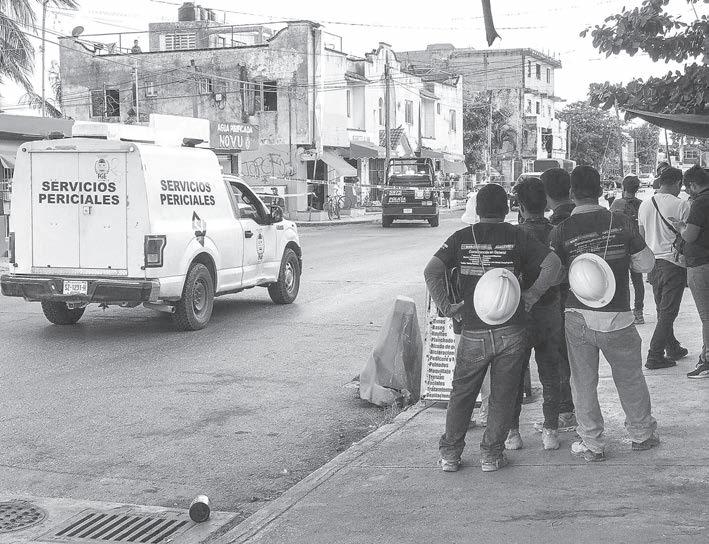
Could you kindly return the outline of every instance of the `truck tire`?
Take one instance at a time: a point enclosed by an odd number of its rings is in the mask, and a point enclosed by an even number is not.
[[[208,323],[211,317],[214,301],[214,282],[206,266],[200,263],[194,263],[189,269],[183,289],[182,298],[175,305],[175,310],[172,317],[176,328],[182,331],[193,331],[203,329]]]
[[[435,217],[429,219],[428,221],[431,227],[438,227],[439,225],[439,216],[435,216]]]
[[[298,294],[299,290],[301,270],[300,263],[296,254],[292,249],[288,248],[284,252],[277,282],[270,284],[268,288],[269,295],[273,302],[277,304],[290,304],[295,300]]]
[[[388,217],[383,217],[382,220],[382,226],[385,228],[390,228],[393,222],[393,219]]]
[[[62,302],[43,301],[41,304],[42,309],[45,316],[50,322],[56,325],[72,325],[77,323],[84,313],[85,307],[73,309],[69,309],[66,303]]]

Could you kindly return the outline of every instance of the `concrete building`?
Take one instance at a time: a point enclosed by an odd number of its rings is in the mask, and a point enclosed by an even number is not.
[[[424,50],[399,52],[397,56],[405,69],[426,78],[439,78],[460,75],[463,80],[464,101],[471,102],[481,98],[491,102],[494,110],[506,110],[509,114],[508,124],[516,131],[516,143],[506,143],[501,149],[493,149],[493,163],[498,162],[507,178],[516,178],[520,172],[530,170],[532,161],[539,158],[565,158],[567,150],[567,128],[565,123],[556,118],[556,106],[561,100],[554,92],[555,71],[561,68],[561,60],[532,49],[511,49],[477,50],[471,48],[457,49],[452,44],[432,44]]]
[[[319,208],[334,188],[341,192],[347,183],[357,182],[366,189],[370,180],[380,182],[383,169],[384,89],[384,67],[389,62],[391,97],[390,104],[393,154],[435,153],[442,173],[462,170],[462,87],[456,77],[433,83],[406,72],[386,43],[363,57],[354,57],[342,51],[342,39],[325,31],[321,25],[308,21],[291,21],[276,32],[266,27],[221,24],[188,2],[178,9],[178,21],[150,24],[147,36],[148,50],[123,48],[131,39],[101,35],[62,38],[60,69],[64,95],[63,112],[76,120],[87,120],[147,124],[150,113],[207,118],[214,126],[209,146],[216,150],[224,171],[239,174],[255,185],[280,186],[279,191],[302,196],[288,200],[291,210],[304,210],[309,204],[306,193],[316,193]],[[234,126],[239,134],[249,133],[248,141],[228,132]]]

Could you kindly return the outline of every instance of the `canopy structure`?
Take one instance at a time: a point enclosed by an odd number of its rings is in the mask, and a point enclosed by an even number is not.
[[[354,141],[350,143],[350,159],[369,158],[380,159],[385,158],[386,152],[383,147],[367,141]]]
[[[325,150],[321,158],[322,160],[337,172],[338,176],[349,177],[357,177],[357,170],[345,161],[343,158],[331,151]]]
[[[703,114],[663,114],[628,108],[627,112],[659,127],[664,128],[676,133],[703,138],[709,137],[709,115]]]

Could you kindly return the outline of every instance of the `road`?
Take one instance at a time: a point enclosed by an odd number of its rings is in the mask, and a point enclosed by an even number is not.
[[[342,387],[356,377],[366,360],[397,294],[413,297],[421,310],[424,298],[422,268],[446,236],[461,226],[459,213],[443,216],[439,229],[423,224],[396,224],[389,230],[375,224],[301,229],[305,266],[299,298],[292,306],[273,305],[263,288],[217,299],[211,324],[206,330],[193,333],[174,332],[169,316],[149,310],[91,307],[75,327],[52,326],[44,319],[39,305],[0,296],[0,329],[2,333],[0,368],[0,487],[4,493],[186,507],[196,494],[208,494],[216,509],[250,514],[391,417],[393,413],[361,402],[355,389]]]

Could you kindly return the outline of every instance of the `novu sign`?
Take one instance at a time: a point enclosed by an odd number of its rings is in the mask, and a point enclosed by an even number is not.
[[[249,124],[225,122],[211,122],[210,129],[210,148],[217,150],[252,150],[259,147],[259,127]]]

